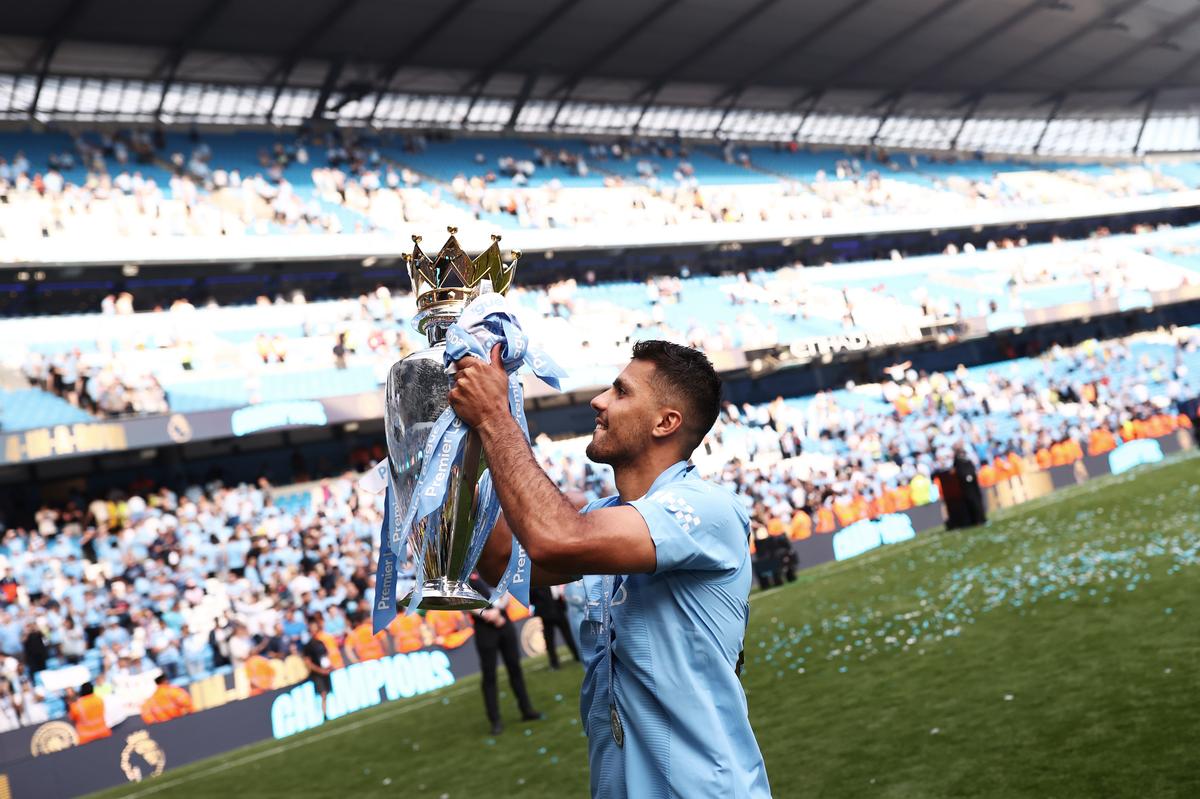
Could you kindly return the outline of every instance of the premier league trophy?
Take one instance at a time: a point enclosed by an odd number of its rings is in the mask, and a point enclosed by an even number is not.
[[[431,432],[448,405],[449,383],[444,361],[447,333],[470,301],[487,292],[505,293],[511,284],[519,253],[514,251],[512,263],[503,264],[497,235],[492,235],[492,246],[472,261],[462,250],[451,226],[448,240],[432,260],[420,248],[421,237],[413,235],[414,251],[407,263],[417,306],[414,328],[428,339],[429,347],[411,354],[394,364],[387,379],[385,398],[385,422],[391,492],[397,512],[393,515],[391,535],[398,538],[407,535],[408,551],[414,559],[423,557],[423,578],[419,608],[459,610],[486,608],[490,602],[468,584],[478,558],[478,545],[471,553],[473,532],[480,512],[478,484],[487,465],[477,433],[467,430],[465,442],[456,456],[445,446],[438,452],[425,452]],[[443,500],[437,509],[406,531],[398,528],[405,509],[417,501],[416,492],[426,457],[450,459]],[[397,604],[409,605],[412,593]]]

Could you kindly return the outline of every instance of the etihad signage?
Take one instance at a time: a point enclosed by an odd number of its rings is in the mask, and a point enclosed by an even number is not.
[[[5,463],[19,463],[73,455],[87,454],[127,449],[129,445],[125,426],[120,423],[77,423],[77,424],[38,428],[19,432],[6,436],[3,449]]]
[[[328,419],[324,405],[318,400],[301,400],[264,403],[245,407],[232,412],[230,422],[233,434],[239,437],[253,433],[271,429],[301,426],[323,426],[327,424]]]
[[[922,333],[920,327],[908,325],[895,325],[866,331],[850,332],[843,334],[814,337],[799,340],[790,345],[790,352],[793,357],[802,360],[812,360],[827,355],[832,356],[849,352],[857,352],[882,347],[908,343],[922,339]]]

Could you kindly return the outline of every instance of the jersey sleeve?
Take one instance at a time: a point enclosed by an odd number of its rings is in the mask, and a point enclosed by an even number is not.
[[[630,504],[640,512],[649,529],[656,551],[656,574],[673,570],[728,571],[740,567],[748,550],[748,521],[733,495],[719,488],[697,481],[668,485]]]

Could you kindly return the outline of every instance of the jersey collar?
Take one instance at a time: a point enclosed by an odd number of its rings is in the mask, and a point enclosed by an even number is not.
[[[682,479],[694,470],[695,466],[690,464],[685,460],[680,460],[669,467],[658,476],[644,496],[650,496],[657,490],[669,484]]]

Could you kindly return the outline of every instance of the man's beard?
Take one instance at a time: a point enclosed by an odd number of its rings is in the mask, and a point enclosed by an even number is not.
[[[611,429],[607,428],[602,432],[607,434],[603,443],[596,440],[595,433],[593,439],[586,448],[585,453],[589,459],[595,463],[608,465],[614,468],[624,465],[634,459],[635,453],[630,447],[622,446],[622,442],[616,439]]]

